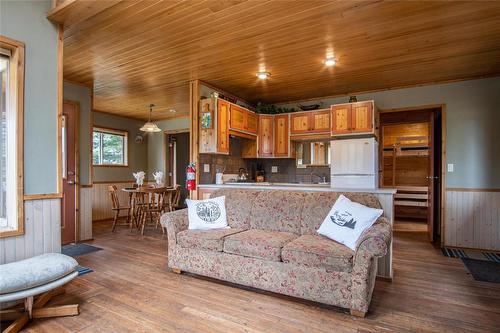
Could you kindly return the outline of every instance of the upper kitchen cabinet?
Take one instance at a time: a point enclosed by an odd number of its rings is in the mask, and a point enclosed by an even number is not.
[[[258,116],[255,114],[249,111],[244,108],[234,104],[231,104],[230,109],[230,129],[236,131],[248,133],[255,135],[257,135],[258,127]]]
[[[289,126],[289,114],[279,115],[274,116],[274,157],[290,157],[290,149]]]
[[[216,98],[209,98],[207,99],[202,99],[200,104],[199,147],[199,153],[210,153],[229,154],[229,102]]]
[[[302,112],[296,113],[291,114],[291,135],[299,135],[321,133],[330,132],[330,110],[326,109],[324,110],[318,110],[306,112]]]
[[[258,157],[273,157],[273,134],[274,120],[274,116],[270,115],[259,115],[258,138]]]
[[[332,129],[332,136],[342,135],[367,134],[374,134],[374,105],[373,101],[367,101],[365,102],[360,102],[335,105],[331,105]]]

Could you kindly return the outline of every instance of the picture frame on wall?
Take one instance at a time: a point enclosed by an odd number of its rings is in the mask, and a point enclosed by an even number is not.
[[[201,110],[200,123],[201,129],[213,129],[213,106],[212,99],[202,99],[201,102]]]

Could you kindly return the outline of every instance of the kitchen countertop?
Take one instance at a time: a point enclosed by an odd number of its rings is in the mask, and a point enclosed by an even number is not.
[[[296,183],[273,183],[265,182],[263,183],[226,183],[221,185],[213,184],[199,184],[198,187],[202,189],[235,188],[254,189],[285,190],[308,191],[318,191],[341,192],[362,192],[382,194],[395,194],[397,189],[389,188],[365,189],[353,189],[331,188],[329,184],[318,184]]]

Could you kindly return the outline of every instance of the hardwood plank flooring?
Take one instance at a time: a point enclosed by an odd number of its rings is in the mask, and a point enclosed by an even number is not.
[[[500,332],[500,284],[474,281],[459,259],[443,257],[439,250],[427,242],[425,233],[397,233],[394,242],[394,282],[377,281],[370,310],[366,318],[351,317],[346,310],[265,292],[252,290],[188,274],[174,274],[168,270],[166,253],[167,243],[160,230],[149,229],[143,237],[122,227],[111,233],[111,222],[94,223],[94,244],[105,250],[78,257],[79,264],[92,268],[94,272],[75,279],[66,287],[66,294],[55,298],[50,304],[80,303],[80,316],[49,319],[38,319],[28,324],[25,332],[275,332]]]

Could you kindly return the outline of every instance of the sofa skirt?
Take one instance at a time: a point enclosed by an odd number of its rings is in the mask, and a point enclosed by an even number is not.
[[[176,246],[169,253],[168,261],[170,268],[175,268],[188,272],[259,289],[345,308],[351,308],[351,285],[352,277],[351,273],[345,272],[329,271],[319,267],[310,267],[288,263],[269,261],[225,253],[183,248]]]

